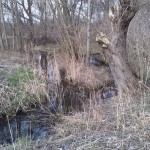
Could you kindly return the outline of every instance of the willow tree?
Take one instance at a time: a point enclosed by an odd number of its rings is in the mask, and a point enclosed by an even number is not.
[[[111,29],[112,37],[110,38],[106,37],[105,33],[101,33],[96,37],[96,41],[102,46],[103,52],[108,61],[115,83],[117,87],[120,92],[128,92],[132,91],[137,88],[138,83],[131,69],[130,70],[130,65],[127,60],[126,41],[127,30],[130,22],[134,16],[136,12],[136,7],[132,6],[131,4],[132,0],[121,0],[116,3],[110,7],[109,16],[109,17],[111,24]]]

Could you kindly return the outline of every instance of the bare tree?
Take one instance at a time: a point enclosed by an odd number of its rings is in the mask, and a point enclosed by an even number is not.
[[[40,13],[40,21],[41,27],[43,30],[43,35],[46,39],[47,37],[47,31],[48,33],[47,28],[47,1],[45,0],[41,0],[39,1],[38,2],[38,6]]]
[[[26,5],[24,0],[22,0],[21,6],[22,4],[23,9],[27,15],[28,17],[27,21],[29,25],[29,37],[30,41],[32,41],[34,36],[34,30],[33,17],[32,10],[33,0],[27,0],[27,4]]]
[[[90,50],[90,32],[91,18],[91,0],[88,0],[88,15],[87,28],[87,50],[86,63],[88,63],[89,56]]]
[[[126,37],[127,29],[131,20],[132,20],[136,11],[132,9],[130,3],[131,1],[129,0],[121,0],[119,4],[118,2],[117,5],[112,6],[110,15],[112,30],[112,37],[110,41],[108,38],[105,34],[101,33],[96,39],[99,44],[103,47],[103,51],[108,60],[110,68],[114,78],[114,80],[117,86],[121,93],[123,91],[128,92],[133,90],[136,89],[137,85],[137,81],[130,68],[130,66],[128,62],[127,61],[126,41]]]
[[[17,48],[19,51],[23,51],[22,35],[21,34],[20,24],[19,19],[20,21],[18,9],[18,5],[17,0],[14,0],[14,8],[15,18],[16,32],[16,36]]]
[[[77,7],[77,5],[79,1],[77,0],[76,0],[73,2],[70,0],[71,1],[64,0],[58,1],[60,0],[56,0],[55,3],[49,2],[54,14],[54,8],[56,8],[56,15],[57,15],[56,19],[58,28],[61,29],[61,38],[60,43],[61,41],[61,47],[63,47],[63,49],[66,49],[70,55],[70,56],[75,58],[78,59],[78,48],[77,44],[75,40],[76,30],[76,22],[75,11]]]
[[[0,0],[0,15],[1,13],[0,18],[1,16],[0,21],[2,22],[1,31],[3,30],[2,35],[2,41],[1,39],[2,44],[1,44],[3,48],[8,49],[9,48],[7,36],[5,22],[4,18],[3,7],[2,0]],[[5,41],[3,44],[3,38],[4,36],[4,41]],[[4,43],[5,43],[5,44],[4,45]]]
[[[4,45],[2,37],[2,29],[3,31],[2,26],[2,19],[1,21],[2,16],[2,12],[0,10],[0,45],[2,50],[4,50]],[[0,3],[1,5],[1,0]]]

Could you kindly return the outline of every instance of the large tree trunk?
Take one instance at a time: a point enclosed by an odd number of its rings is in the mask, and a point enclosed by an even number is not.
[[[110,15],[113,15],[111,19],[112,23],[111,27],[112,31],[111,30],[112,34],[111,40],[107,40],[109,39],[102,33],[101,34],[97,36],[96,41],[102,46],[104,54],[108,61],[111,70],[112,76],[113,74],[114,81],[120,93],[125,92],[129,93],[134,91],[138,85],[137,81],[130,68],[130,66],[127,60],[126,43],[126,36],[127,28],[131,19],[134,17],[128,18],[131,12],[129,11],[131,10],[126,8],[128,7],[129,9],[130,5],[131,4],[126,4],[126,2],[122,4],[123,5],[118,7],[122,8],[118,11],[120,12],[114,12],[117,11],[114,7]]]
[[[127,61],[126,59],[127,57],[125,54],[125,42],[122,38],[121,33],[123,33],[124,32],[120,32],[120,36],[119,35],[117,41],[116,45],[110,46],[108,48],[105,53],[106,57],[108,57],[108,61],[115,83],[117,87],[120,92],[127,92],[134,91],[136,89],[137,85],[137,81],[130,68],[130,66]]]

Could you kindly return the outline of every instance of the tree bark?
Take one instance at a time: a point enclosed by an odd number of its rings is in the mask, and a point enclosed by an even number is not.
[[[3,29],[2,40],[3,42],[3,34],[4,36],[5,44],[3,45],[5,49],[8,49],[9,48],[8,44],[8,40],[6,30],[5,22],[4,18],[4,14],[3,9],[2,0],[0,0],[0,8],[1,18],[0,18],[2,22]]]
[[[47,39],[47,4],[46,0],[41,1],[41,0],[38,2],[38,7],[40,11],[40,22],[43,34],[42,32],[42,35],[45,39],[46,37]]]
[[[29,26],[29,33],[28,37],[30,42],[32,42],[34,37],[34,28],[33,17],[32,10],[33,0],[27,0],[25,4],[25,0],[22,0],[22,1],[21,5],[28,16],[28,19],[27,19]]]
[[[32,5],[32,1],[30,0],[27,1],[28,5],[28,12],[29,20],[29,24],[30,34],[29,32],[30,36],[29,34],[30,41],[33,41],[34,33],[34,27],[32,13],[31,9]]]
[[[91,0],[88,0],[88,15],[87,28],[87,51],[86,62],[87,64],[89,60],[90,50],[90,32],[91,18]]]
[[[113,13],[112,23],[112,37],[110,41],[108,39],[104,34],[100,35],[96,40],[102,47],[103,48],[103,52],[109,64],[113,78],[117,88],[118,88],[119,93],[125,93],[123,92],[129,93],[134,91],[138,87],[138,83],[137,80],[133,74],[129,64],[127,60],[126,42],[126,38],[127,28],[131,19],[127,18],[131,12],[130,11],[125,12],[120,9],[119,12],[115,13]],[[123,9],[131,10],[129,8],[127,9],[127,7],[130,7],[130,5],[126,3],[126,8]],[[123,4],[123,7],[124,7],[125,7],[125,4]],[[121,9],[122,7],[122,6],[119,6]],[[119,15],[119,16],[117,15],[118,13]]]
[[[15,15],[14,10],[14,1],[12,1],[11,4],[11,10],[12,24],[12,28],[13,32],[12,30],[13,34],[12,45],[12,49],[15,50],[16,48],[16,41],[15,43],[16,39],[16,35],[15,37],[16,30],[15,23],[15,18],[14,13]]]
[[[2,21],[1,20],[2,14],[0,10],[0,50],[4,50],[4,45],[2,37],[2,29],[3,31],[2,26]],[[0,2],[1,2],[1,1],[0,0]]]
[[[118,38],[117,44],[114,46],[108,46],[108,50],[106,50],[105,55],[108,59],[109,67],[110,65],[111,72],[113,76],[115,84],[119,91],[119,92],[123,93],[122,92],[130,93],[128,92],[133,91],[136,89],[137,85],[137,80],[133,74],[131,68],[130,70],[130,66],[126,60],[126,55],[124,55],[125,47],[124,43],[125,41],[121,38],[124,38],[120,35]],[[121,32],[120,33],[121,35]]]

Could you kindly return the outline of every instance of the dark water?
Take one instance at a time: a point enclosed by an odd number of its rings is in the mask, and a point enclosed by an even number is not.
[[[46,114],[40,111],[41,112],[36,111],[32,111],[25,114],[21,114],[17,116],[10,120],[5,118],[6,119],[0,120],[0,144],[8,143],[12,143],[13,142],[18,138],[27,138],[32,140],[36,140],[40,138],[45,138],[49,135],[53,133],[53,131],[52,129],[54,125],[54,117],[51,116],[53,115],[47,114]]]

